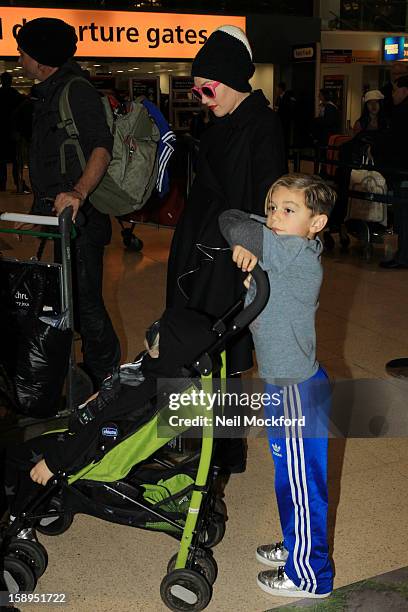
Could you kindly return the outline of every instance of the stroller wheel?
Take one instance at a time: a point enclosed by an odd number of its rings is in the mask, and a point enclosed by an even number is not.
[[[12,556],[7,556],[4,558],[3,571],[3,578],[7,591],[14,594],[21,592],[31,592],[35,589],[37,581],[32,569],[21,559]]]
[[[211,548],[217,545],[223,538],[225,534],[226,529],[224,517],[218,514],[214,514],[210,522],[200,536],[201,544],[208,548]]]
[[[46,549],[41,543],[33,541],[14,538],[7,549],[7,554],[22,560],[30,567],[37,579],[41,577],[47,568],[48,562],[48,555]]]
[[[197,571],[203,575],[211,586],[215,581],[217,576],[218,570],[217,564],[211,552],[212,551],[206,551],[201,549],[195,556],[193,562],[193,569]],[[177,558],[177,553],[172,556],[168,563],[167,569],[167,573],[170,574],[174,569]]]
[[[197,572],[187,569],[177,569],[166,575],[163,579],[160,588],[161,597],[166,606],[171,610],[176,611],[185,611],[198,612],[206,608],[211,599],[212,593],[212,588],[204,576]]]
[[[135,252],[138,252],[142,250],[144,245],[143,241],[136,236],[132,233],[132,229],[127,228],[123,229],[121,233],[124,245],[126,248]]]
[[[55,497],[51,499],[49,507],[47,508],[47,512],[51,513],[55,513],[55,518],[51,517],[42,519],[35,525],[37,531],[45,535],[52,536],[60,535],[69,529],[73,521],[73,514],[70,512],[63,509],[61,501]]]

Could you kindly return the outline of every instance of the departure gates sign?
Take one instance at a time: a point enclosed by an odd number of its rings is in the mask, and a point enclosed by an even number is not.
[[[28,21],[40,17],[60,18],[75,27],[78,38],[77,56],[82,57],[186,59],[193,58],[213,31],[218,27],[225,24],[238,26],[245,31],[246,21],[245,17],[218,15],[202,15],[113,11],[101,11],[12,7],[0,7],[0,57],[18,56],[15,36],[21,26]]]

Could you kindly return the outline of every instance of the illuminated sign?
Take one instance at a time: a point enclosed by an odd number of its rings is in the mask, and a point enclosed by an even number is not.
[[[0,15],[0,56],[18,56],[15,36],[21,26],[28,21],[40,17],[60,18],[75,27],[78,38],[78,47],[76,55],[80,57],[100,57],[180,59],[190,59],[194,57],[212,32],[218,27],[225,24],[236,25],[246,31],[246,17],[219,15],[202,15],[113,11],[101,11],[12,7],[2,7]]]
[[[386,37],[384,40],[384,61],[408,60],[408,38],[404,37]]]
[[[316,47],[315,43],[311,43],[310,45],[304,46],[292,46],[292,56],[293,60],[297,62],[306,61],[310,61],[315,59]]]

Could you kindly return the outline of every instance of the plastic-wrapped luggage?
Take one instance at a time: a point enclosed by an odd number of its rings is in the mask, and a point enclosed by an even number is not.
[[[367,222],[376,222],[387,227],[387,205],[381,202],[361,199],[352,196],[349,200],[348,208],[347,219],[360,220]],[[384,195],[387,193],[387,186],[385,178],[377,171],[366,169],[353,169],[351,173],[349,186],[349,190]]]
[[[62,312],[59,293],[59,266],[55,265],[0,259],[1,301],[1,319],[0,324],[2,340],[0,360],[8,377],[8,385],[1,390],[16,410],[31,417],[40,418],[51,416],[57,413],[62,389],[67,371],[72,339],[72,331],[69,327],[66,313]]]

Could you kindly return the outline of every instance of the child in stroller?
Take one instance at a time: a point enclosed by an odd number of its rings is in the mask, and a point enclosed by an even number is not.
[[[210,601],[217,568],[210,549],[224,536],[226,515],[223,502],[216,498],[213,485],[218,470],[212,465],[213,435],[212,425],[203,425],[201,451],[173,464],[160,451],[171,440],[190,427],[169,428],[168,409],[170,393],[189,393],[201,387],[208,392],[212,392],[209,373],[215,371],[212,357],[218,355],[228,337],[248,324],[263,307],[267,297],[264,273],[260,271],[260,300],[243,311],[226,327],[222,319],[214,325],[206,316],[191,310],[167,309],[159,322],[159,343],[157,355],[157,324],[151,331],[148,351],[133,365],[123,369],[118,380],[113,377],[100,394],[78,410],[67,430],[44,434],[9,451],[6,472],[6,487],[12,519],[5,531],[2,543],[5,583],[16,591],[31,591],[46,568],[47,556],[45,549],[35,538],[34,530],[50,535],[58,535],[68,529],[75,513],[84,513],[113,522],[167,533],[181,541],[179,552],[169,561],[167,573],[161,584],[161,595],[165,604],[173,610],[203,610]],[[190,405],[178,412],[191,417],[199,414],[200,407]],[[213,417],[208,406],[202,406],[204,414]],[[44,489],[39,485],[49,482]]]

